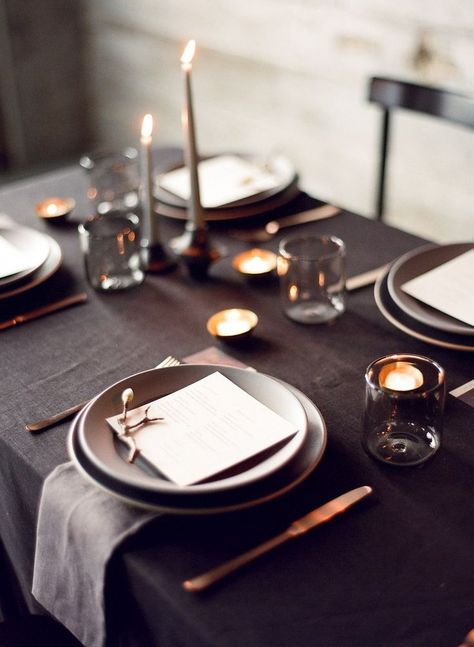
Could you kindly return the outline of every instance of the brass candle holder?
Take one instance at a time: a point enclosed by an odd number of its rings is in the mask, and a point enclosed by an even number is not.
[[[258,317],[253,311],[239,308],[232,308],[217,312],[208,319],[207,324],[207,329],[209,333],[215,337],[224,341],[232,341],[239,340],[248,336],[254,330],[258,323]]]
[[[66,219],[76,206],[76,201],[72,198],[67,198],[51,197],[43,200],[35,205],[35,209],[38,217],[50,222],[60,222]]]
[[[251,280],[256,280],[265,279],[275,274],[277,262],[277,258],[276,254],[268,250],[254,248],[245,251],[235,256],[232,263],[233,268],[240,274]]]

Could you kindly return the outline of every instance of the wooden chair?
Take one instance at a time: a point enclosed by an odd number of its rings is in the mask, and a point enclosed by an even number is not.
[[[378,104],[382,110],[382,124],[379,159],[376,200],[376,219],[382,220],[384,212],[386,170],[389,147],[391,116],[391,111],[400,108],[430,115],[470,128],[474,128],[474,98],[450,91],[387,78],[374,77],[369,80],[369,101]]]

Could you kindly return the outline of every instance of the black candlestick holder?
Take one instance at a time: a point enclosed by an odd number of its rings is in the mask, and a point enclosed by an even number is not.
[[[206,227],[197,227],[193,222],[188,221],[182,235],[170,241],[170,246],[177,257],[186,267],[191,277],[198,280],[202,280],[206,278],[210,265],[221,258],[222,254],[217,248],[212,248],[209,241]]]
[[[170,255],[163,245],[159,241],[152,244],[144,244],[142,248],[142,254],[143,268],[146,272],[155,273],[162,273],[171,270],[177,263],[176,259]]]

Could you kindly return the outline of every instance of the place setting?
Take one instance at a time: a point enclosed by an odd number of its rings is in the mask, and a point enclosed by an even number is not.
[[[406,253],[391,263],[384,274],[376,282],[374,293],[376,303],[383,316],[396,327],[410,336],[434,345],[450,349],[464,351],[474,351],[474,305],[472,288],[474,279],[474,244],[465,242],[442,245],[428,244]]]
[[[6,216],[0,216],[0,300],[7,299],[29,290],[45,281],[57,271],[61,264],[62,258],[61,250],[58,244],[51,236],[31,228],[17,225],[14,221]]]
[[[326,442],[326,426],[318,408],[299,389],[261,373],[231,366],[183,364],[178,366],[154,369],[128,377],[96,396],[72,423],[68,443],[69,453],[79,472],[95,484],[129,503],[151,509],[179,514],[203,514],[234,511],[269,501],[291,490],[314,470],[323,455]],[[127,394],[131,394],[130,403],[124,405]],[[126,427],[121,423],[126,410]]]

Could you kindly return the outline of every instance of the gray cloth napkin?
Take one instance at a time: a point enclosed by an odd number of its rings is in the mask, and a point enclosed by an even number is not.
[[[61,622],[87,647],[102,647],[105,643],[105,590],[107,565],[119,545],[157,515],[152,512],[129,506],[91,484],[76,469],[71,462],[57,467],[46,479],[43,488],[39,511],[32,593],[42,606]]]

